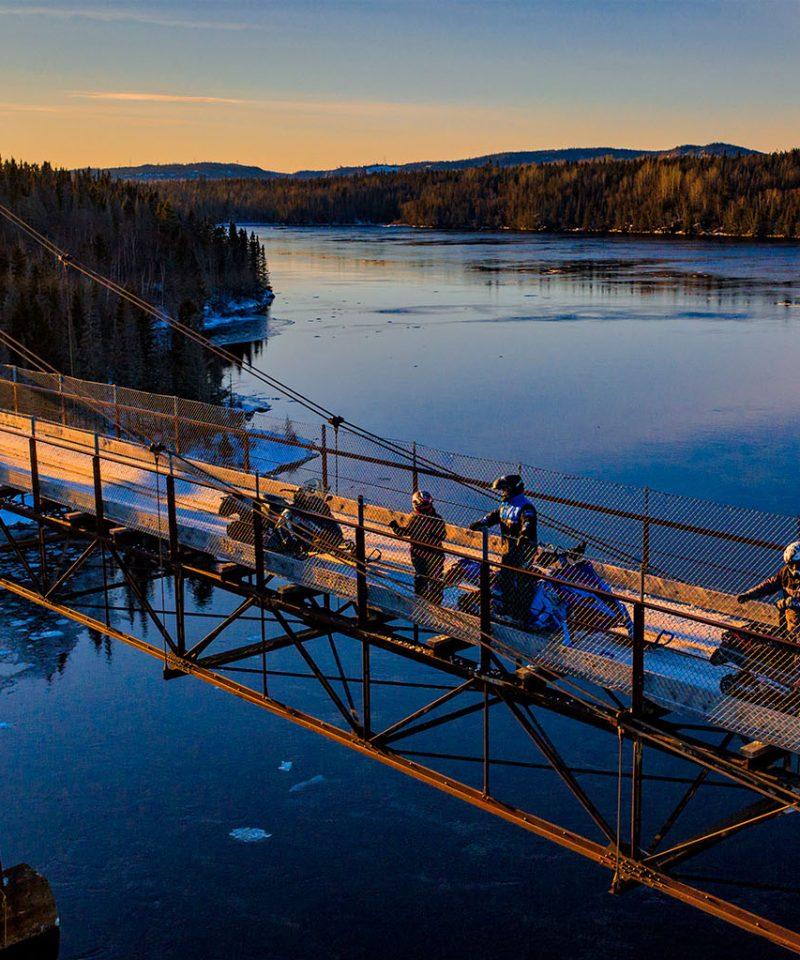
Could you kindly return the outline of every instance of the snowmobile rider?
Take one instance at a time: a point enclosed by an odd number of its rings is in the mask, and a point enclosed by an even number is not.
[[[783,555],[784,565],[778,572],[752,588],[737,596],[737,602],[742,603],[767,597],[778,592],[782,593],[776,604],[780,618],[780,626],[793,639],[800,640],[800,541],[794,541],[786,547]]]
[[[529,569],[538,546],[536,509],[525,495],[523,477],[513,474],[497,477],[490,488],[501,493],[502,503],[499,508],[491,511],[481,519],[470,524],[469,530],[477,530],[500,525],[502,546],[502,563],[497,579],[501,598],[502,612],[521,622],[527,619],[536,586],[536,577],[516,572],[512,568]]]
[[[433,498],[429,492],[417,490],[411,495],[412,513],[407,523],[403,524],[393,519],[389,525],[394,533],[409,539],[411,561],[415,572],[414,585],[416,595],[433,603],[441,604],[443,596],[444,553],[442,546],[446,534],[444,521],[435,509]]]

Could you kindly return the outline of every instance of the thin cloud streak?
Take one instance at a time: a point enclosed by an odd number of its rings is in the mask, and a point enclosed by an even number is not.
[[[65,8],[36,5],[0,4],[0,14],[4,14],[29,17],[46,17],[63,20],[81,19],[104,23],[130,23],[171,28],[235,31],[251,30],[253,25],[249,23],[206,20],[190,20],[165,16],[156,13],[144,12],[130,9],[113,11],[76,7]]]
[[[0,102],[0,112],[7,113],[59,113],[63,112],[63,108],[59,106],[54,106],[8,102]]]
[[[71,98],[104,101],[135,102],[171,103],[208,104],[241,105],[255,102],[236,98],[158,93],[113,91],[77,91],[70,94]]]
[[[308,99],[247,99],[243,98],[126,91],[73,91],[68,94],[73,99],[126,103],[177,104],[198,104],[248,106],[268,111],[321,115],[372,116],[389,116],[437,115],[467,111],[471,112],[494,111],[498,109],[496,104],[464,103],[362,100]],[[506,107],[501,108],[507,112],[525,112],[525,108]]]

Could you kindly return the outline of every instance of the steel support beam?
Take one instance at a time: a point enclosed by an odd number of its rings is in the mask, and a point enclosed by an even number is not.
[[[167,510],[168,520],[169,550],[169,558],[173,573],[173,585],[175,600],[176,640],[177,653],[182,656],[186,651],[184,574],[181,562],[181,548],[179,538],[177,518],[174,475],[170,472],[166,477]]]
[[[669,868],[698,854],[748,827],[764,822],[786,811],[787,807],[766,799],[761,799],[749,805],[741,811],[726,818],[710,829],[698,835],[683,841],[666,850],[647,857],[643,862],[661,869]]]
[[[489,796],[477,789],[422,765],[387,748],[365,741],[357,731],[340,728],[273,699],[226,676],[220,675],[169,651],[165,654],[156,647],[11,581],[0,578],[0,588],[76,621],[102,634],[121,641],[167,664],[173,670],[193,675],[215,687],[373,759],[387,766],[576,853],[617,873],[622,881],[636,882],[795,952],[800,954],[800,934],[714,895],[698,889],[655,868],[593,841],[580,834]]]
[[[451,700],[465,691],[473,687],[474,681],[470,679],[452,689],[405,717],[392,724],[379,733],[371,736],[371,742],[378,744],[390,741],[395,733],[404,728],[414,721],[426,715]]]
[[[611,843],[615,840],[615,833],[576,779],[574,775],[542,728],[513,701],[505,699],[505,703],[516,720],[545,758],[602,833],[607,841]]]

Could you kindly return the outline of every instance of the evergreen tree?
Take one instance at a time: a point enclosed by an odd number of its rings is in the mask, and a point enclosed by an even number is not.
[[[205,217],[179,212],[171,201],[153,188],[114,180],[107,174],[70,171],[0,160],[0,199],[71,255],[173,314],[189,302],[192,325],[202,330],[203,305],[212,297],[260,296],[267,282],[263,247],[234,225],[220,231]],[[177,381],[188,396],[211,400],[219,391],[219,366],[206,363],[196,344],[181,361],[181,370],[172,369],[175,352],[170,339],[142,311],[124,308],[116,297],[96,287],[37,247],[23,240],[4,220],[0,224],[0,326],[63,372],[145,389],[164,390]],[[2,359],[26,361],[3,352]]]

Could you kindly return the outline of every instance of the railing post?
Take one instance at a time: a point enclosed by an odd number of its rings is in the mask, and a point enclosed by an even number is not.
[[[118,401],[117,387],[114,383],[113,389],[114,416],[116,437],[120,440],[121,434],[121,413]]]
[[[173,395],[173,410],[174,432],[175,452],[180,454],[180,427],[178,411],[178,398]]]
[[[104,519],[104,508],[102,488],[101,459],[99,455],[99,438],[95,433],[95,453],[92,459],[96,528],[96,537],[100,544],[105,618],[106,624],[110,625],[110,611],[108,591],[108,576],[106,560],[106,533]]]
[[[42,503],[38,465],[37,443],[35,435],[35,418],[31,417],[31,435],[29,439],[29,448],[31,483],[32,499],[34,510],[37,515],[40,564],[40,581],[45,593],[49,584],[44,524],[41,519]]]
[[[61,417],[62,425],[66,425],[67,420],[66,415],[66,407],[64,395],[63,383],[64,379],[62,374],[58,374],[58,381],[61,409]]]
[[[355,531],[356,584],[357,612],[359,624],[363,625],[368,619],[367,605],[368,601],[364,520],[364,503],[363,496],[358,496],[358,506],[357,525]]]
[[[489,639],[491,635],[491,571],[489,561],[489,531],[484,528],[482,539],[482,556],[479,574],[480,602],[480,610],[479,625],[481,637],[480,656],[480,668],[482,672],[488,670],[490,659]]]
[[[357,617],[359,626],[364,626],[368,619],[368,599],[366,569],[366,558],[364,520],[364,505],[363,496],[358,496],[358,524],[355,531]],[[371,679],[370,646],[368,638],[361,636],[362,652],[362,718],[363,735],[366,740],[371,734]]]
[[[638,601],[633,603],[632,685],[631,694],[631,712],[634,717],[641,717],[644,706],[644,655],[645,633],[645,607],[643,602]],[[634,859],[638,858],[640,851],[642,812],[642,775],[643,743],[634,733],[632,749],[630,848],[630,854]]]
[[[644,698],[644,654],[645,620],[645,608],[643,602],[634,600],[633,607],[632,665],[631,684],[631,711],[634,716],[640,716],[643,710]]]
[[[262,692],[265,698],[268,694],[266,648],[266,631],[264,605],[265,570],[263,524],[261,505],[258,499],[258,477],[256,473],[256,499],[253,504],[252,520],[253,524],[254,552],[256,579],[256,587],[260,616],[261,661],[262,665]]]
[[[253,512],[252,516],[253,524],[254,548],[254,553],[256,577],[256,586],[260,596],[263,591],[265,580],[264,545],[263,534],[263,520],[260,503],[256,501],[253,505]]]
[[[40,495],[40,488],[38,470],[38,461],[36,439],[32,434],[29,439],[29,448],[32,500],[34,508],[38,513],[40,507],[41,498]],[[34,423],[32,418],[32,424]]]
[[[18,369],[15,364],[12,369],[13,370],[12,381],[13,385],[12,386],[14,412],[19,414],[18,393],[17,383],[18,375]]]
[[[481,639],[479,662],[480,673],[485,675],[490,668],[491,604],[491,573],[489,561],[489,531],[484,528],[482,532],[482,555],[479,574],[480,600],[480,615],[479,619]],[[489,701],[489,686],[484,678],[482,694],[482,753],[483,795],[488,798],[490,791],[490,724]]]
[[[180,656],[184,656],[186,651],[184,599],[184,580],[181,559],[177,521],[174,474],[170,472],[166,477],[166,483],[170,561],[173,568],[173,576],[175,599],[177,651]]]
[[[321,426],[321,456],[322,484],[324,489],[328,490],[328,458],[326,434],[326,426],[323,422]]]
[[[245,427],[243,435],[243,469],[246,473],[250,471],[250,443],[249,434]]]
[[[419,480],[417,462],[417,448],[415,440],[412,444],[412,493],[419,489]]]
[[[102,485],[101,466],[99,452],[99,445],[97,435],[95,435],[95,452],[92,458],[95,511],[96,524],[98,533],[98,537],[101,536],[102,529],[104,522],[104,507],[102,493]]]
[[[650,558],[650,529],[649,506],[649,488],[645,487],[643,492],[644,498],[644,509],[642,521],[642,550],[640,574],[640,598],[644,600],[646,593],[646,578],[649,566]]]

